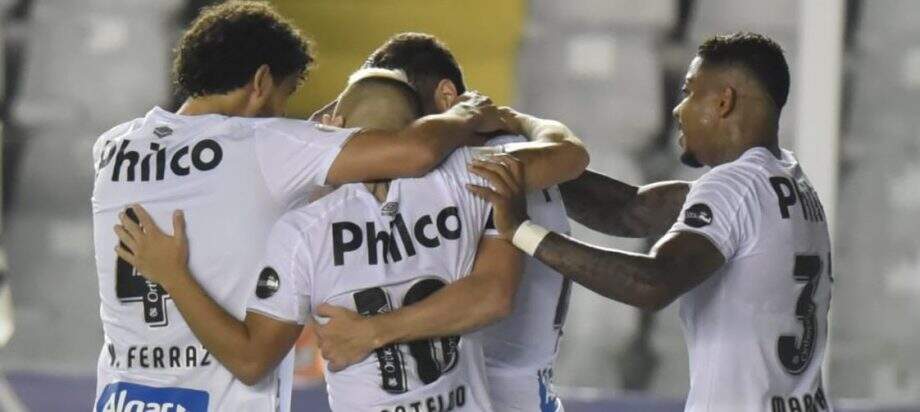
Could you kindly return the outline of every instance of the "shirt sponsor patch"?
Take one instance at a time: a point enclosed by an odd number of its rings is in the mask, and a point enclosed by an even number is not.
[[[698,203],[689,207],[685,212],[685,217],[684,222],[689,226],[696,228],[700,228],[711,224],[713,220],[713,215],[710,207],[702,203]]]
[[[276,271],[272,267],[266,266],[261,272],[257,283],[256,292],[256,296],[261,299],[265,299],[270,297],[276,293],[280,287],[280,279]]]
[[[209,399],[209,394],[205,391],[182,388],[170,387],[161,388],[123,382],[117,382],[108,385],[103,389],[95,406],[95,412],[159,411],[164,412],[207,412]]]

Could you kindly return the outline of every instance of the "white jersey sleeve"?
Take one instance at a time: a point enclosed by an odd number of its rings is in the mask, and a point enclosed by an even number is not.
[[[683,206],[682,210],[670,232],[683,231],[696,233],[706,237],[717,247],[726,260],[730,259],[741,249],[752,230],[750,222],[750,210],[746,207],[750,190],[738,176],[729,168],[716,168],[694,182]]]
[[[324,186],[329,169],[345,143],[358,129],[343,129],[325,126],[314,122],[286,119],[271,119],[254,125],[256,155],[267,187],[272,196],[282,205],[289,206],[296,202],[309,196],[311,189]]]
[[[462,220],[472,222],[481,222],[485,224],[482,235],[499,236],[499,232],[495,229],[492,217],[492,206],[485,200],[475,195],[467,188],[468,184],[491,187],[489,182],[468,170],[468,166],[474,158],[475,148],[464,147],[456,150],[447,158],[441,168],[446,175],[456,181],[455,187],[459,205],[463,210],[459,210]]]
[[[247,311],[259,313],[284,322],[306,324],[310,311],[309,278],[307,272],[312,266],[310,255],[304,248],[306,239],[294,224],[282,217],[274,226],[268,238],[264,260],[260,270],[255,290],[250,296]]]

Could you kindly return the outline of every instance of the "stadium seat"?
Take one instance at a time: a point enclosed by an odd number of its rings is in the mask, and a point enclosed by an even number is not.
[[[536,113],[564,119],[578,130],[591,147],[608,144],[618,146],[625,150],[634,150],[644,146],[652,133],[659,129],[662,116],[662,76],[655,41],[647,36],[614,36],[606,32],[576,32],[560,33],[552,30],[552,34],[538,34],[525,40],[521,56],[521,89],[518,93],[523,107]]]
[[[38,1],[34,7],[29,25],[30,45],[25,71],[31,75],[26,76],[21,96],[22,113],[28,116],[44,113],[42,117],[21,119],[27,126],[37,123],[79,124],[106,127],[142,114],[151,106],[165,101],[169,92],[169,80],[166,72],[170,65],[168,21],[170,2],[145,2],[133,1],[114,7],[110,4],[106,7],[100,6],[103,2],[86,2]]]
[[[560,23],[569,26],[596,28],[608,28],[616,32],[631,31],[662,31],[668,29],[672,26],[677,15],[677,2],[672,0],[648,0],[639,2],[628,0],[576,0],[566,1],[544,0],[535,0],[531,2],[532,16],[536,21]]]
[[[798,0],[776,0],[772,1],[752,0],[698,0],[695,10],[692,12],[690,26],[691,39],[699,41],[716,32],[722,32],[743,30],[761,32],[772,36],[780,40],[789,40],[784,37],[793,37],[797,30],[798,14]]]
[[[872,1],[864,1],[862,5],[862,20],[859,26],[861,31],[867,33],[874,33],[892,36],[912,36],[916,38],[920,31],[920,27],[917,23],[920,15],[920,2],[913,0],[874,0]]]

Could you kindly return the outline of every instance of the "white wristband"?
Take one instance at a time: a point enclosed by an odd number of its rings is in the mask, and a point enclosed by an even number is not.
[[[527,220],[522,222],[513,235],[512,243],[517,247],[532,257],[541,242],[550,232],[549,230],[530,221],[531,220]]]

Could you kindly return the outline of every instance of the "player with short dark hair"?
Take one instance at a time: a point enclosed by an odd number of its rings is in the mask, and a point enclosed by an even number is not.
[[[495,224],[505,237],[522,249],[567,277],[604,296],[642,309],[659,310],[678,298],[690,359],[690,389],[686,404],[687,411],[794,410],[832,410],[821,376],[826,351],[832,278],[830,242],[822,204],[794,155],[779,147],[777,135],[780,113],[788,92],[788,70],[780,47],[766,36],[740,32],[707,40],[689,66],[683,90],[685,96],[673,112],[679,123],[682,160],[691,165],[705,165],[713,168],[695,182],[663,182],[638,188],[592,173],[565,185],[565,199],[580,221],[609,234],[639,236],[667,231],[646,255],[592,246],[528,221],[525,210],[506,207],[517,194],[476,187],[477,193],[495,202]],[[493,183],[516,187],[511,175],[502,172],[503,164],[491,163],[475,170]]]
[[[332,319],[328,324],[316,327],[324,356],[335,366],[341,367],[364,358],[373,349],[387,343],[404,341],[407,336],[433,336],[463,333],[484,327],[479,335],[483,340],[491,398],[495,408],[500,411],[531,410],[560,411],[563,406],[554,393],[552,384],[553,368],[567,311],[571,283],[537,260],[527,258],[518,291],[498,290],[472,277],[459,280],[426,300],[427,305],[398,310],[384,318],[363,318],[327,307],[320,308],[331,313]],[[578,176],[588,164],[588,155],[581,141],[561,124],[545,121],[507,109],[516,136],[500,136],[488,142],[496,150],[512,154],[527,164],[523,185],[530,193],[527,200],[530,214],[543,225],[568,234],[569,225],[560,193],[555,184]],[[411,84],[419,90],[423,105],[429,113],[439,113],[451,108],[456,98],[465,88],[460,67],[445,44],[432,35],[421,33],[402,33],[393,36],[370,55],[365,66],[393,68],[406,71]],[[420,317],[439,319],[436,324],[417,321]],[[518,135],[535,136],[530,143]],[[456,311],[458,307],[475,309]]]
[[[98,361],[95,411],[182,408],[188,411],[248,410],[259,411],[289,410],[293,358],[287,357],[279,371],[248,387],[215,360],[178,315],[171,295],[160,286],[139,276],[135,268],[115,254],[116,237],[111,229],[127,205],[142,201],[157,221],[167,220],[174,209],[182,209],[192,225],[188,239],[195,252],[189,262],[206,291],[235,317],[245,316],[245,303],[257,280],[252,277],[257,268],[270,227],[288,209],[303,203],[326,186],[361,181],[425,175],[459,145],[478,144],[483,140],[478,132],[490,132],[505,125],[498,111],[486,97],[474,94],[442,115],[422,117],[397,130],[341,129],[310,122],[282,118],[289,98],[305,76],[311,58],[306,39],[266,3],[234,1],[206,8],[181,39],[175,69],[177,85],[190,96],[175,114],[156,107],[144,116],[116,126],[99,137],[92,152],[96,173],[93,196],[94,244],[105,342]]]
[[[266,4],[253,2],[230,2],[219,7],[213,6],[204,8],[179,41],[173,63],[173,78],[180,94],[193,97],[222,94],[243,86],[250,82],[252,75],[262,64],[266,64],[274,76],[280,79],[293,75],[301,78],[306,76],[307,70],[314,60],[308,39],[291,23]]]

